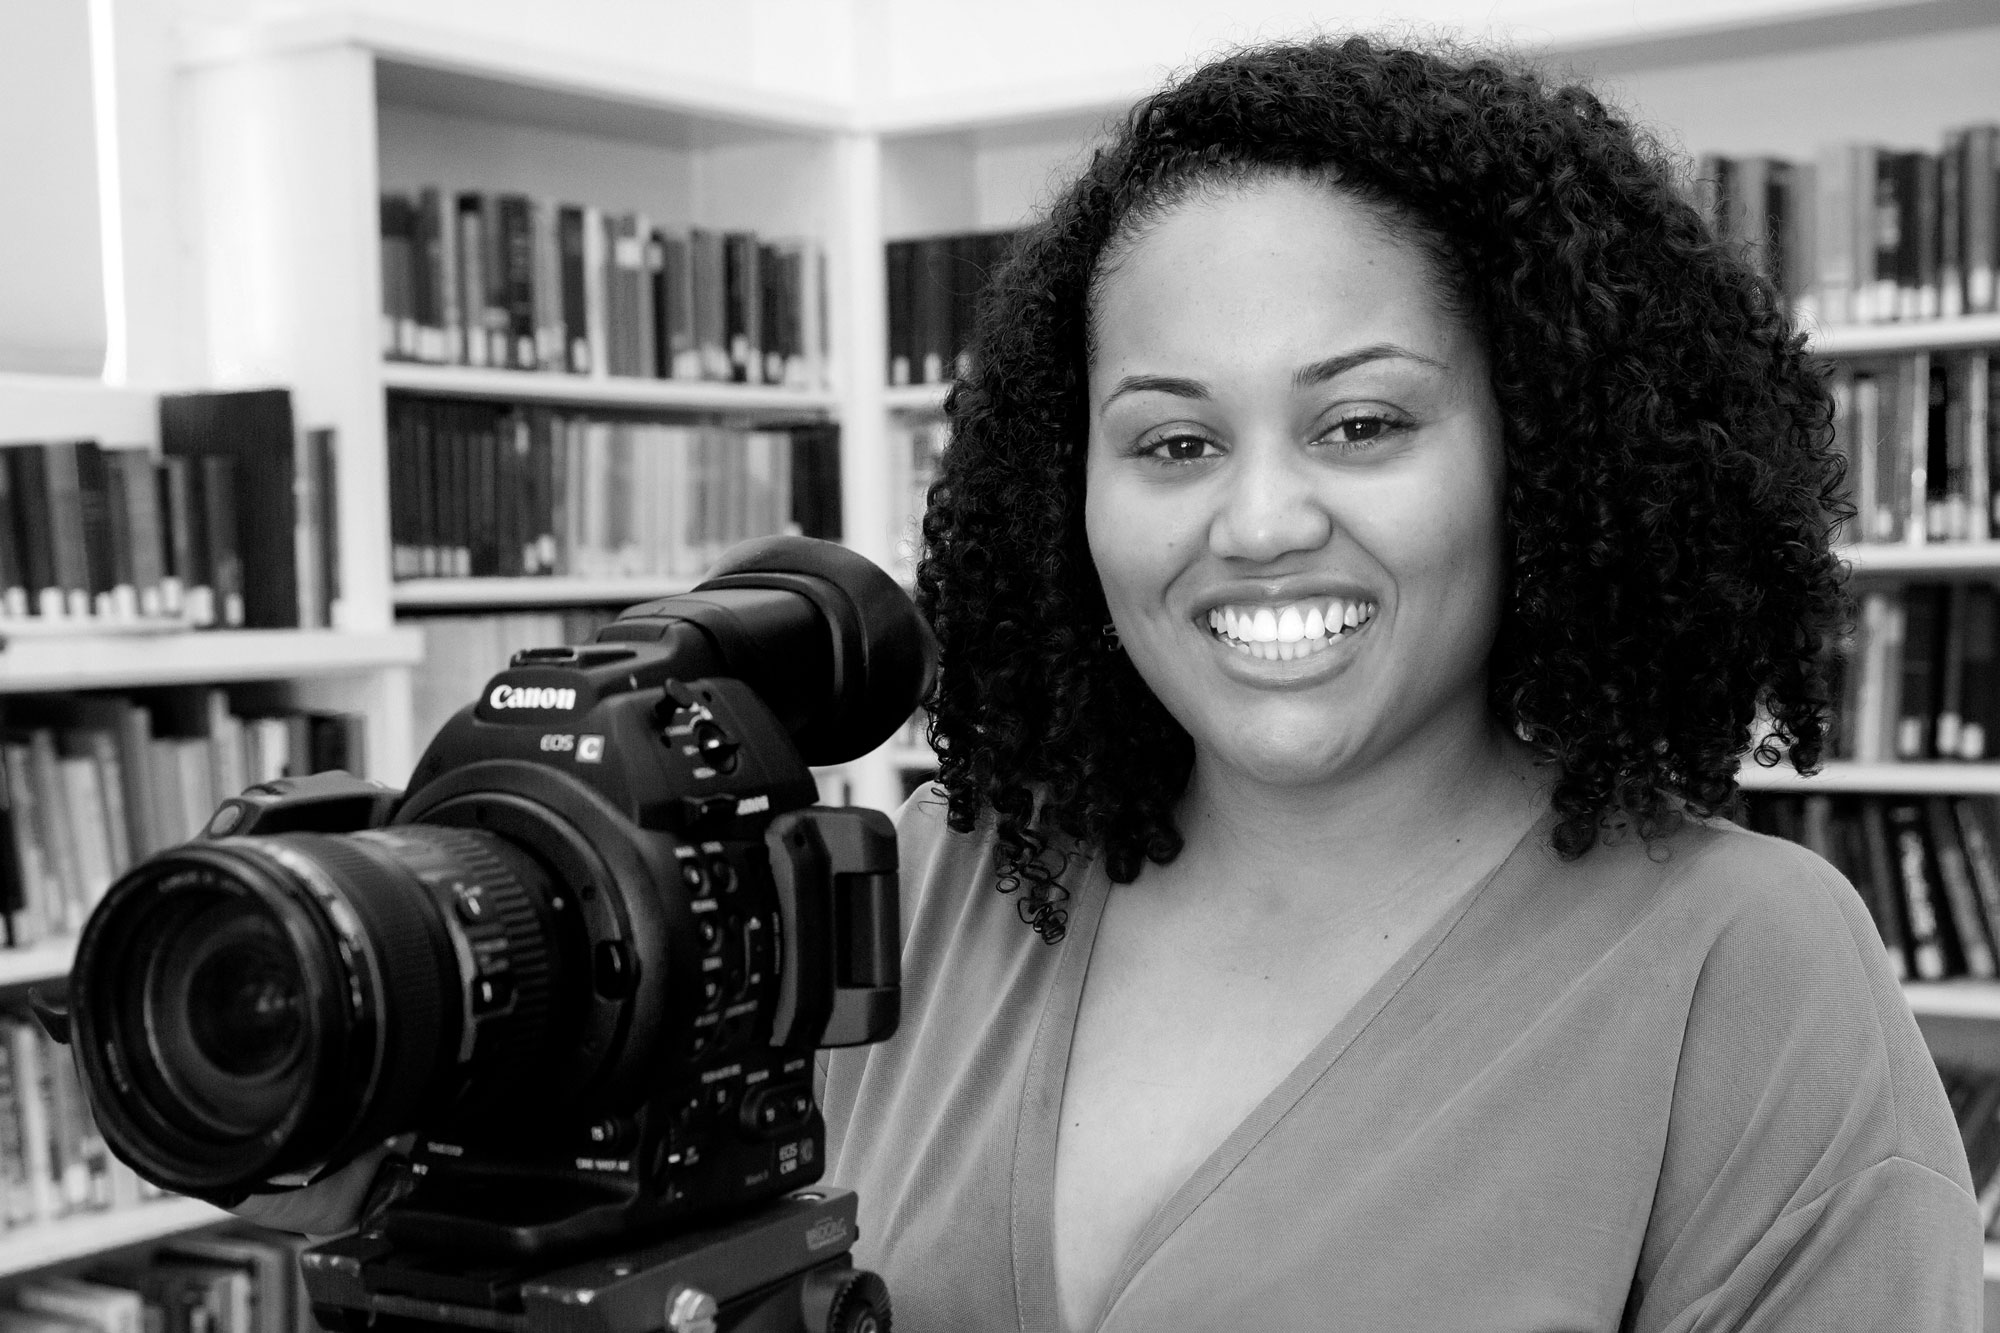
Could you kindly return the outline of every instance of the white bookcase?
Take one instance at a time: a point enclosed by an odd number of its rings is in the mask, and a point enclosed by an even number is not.
[[[15,644],[0,652],[0,691],[283,676],[307,699],[367,710],[378,777],[401,782],[426,738],[410,735],[410,676],[420,645],[397,617],[465,607],[550,607],[659,596],[680,586],[657,581],[606,586],[582,580],[458,580],[398,588],[389,578],[387,398],[391,391],[608,409],[835,420],[842,430],[843,524],[849,545],[892,569],[907,482],[890,444],[897,419],[941,411],[942,386],[886,387],[885,242],[918,235],[1016,227],[1142,87],[1136,80],[1076,81],[1069,91],[876,105],[824,103],[692,79],[667,80],[614,57],[519,45],[485,33],[428,28],[383,8],[324,8],[268,22],[191,34],[174,77],[185,133],[184,221],[199,278],[186,333],[203,348],[204,386],[291,385],[301,423],[338,429],[342,576],[350,623],[339,635],[191,635],[117,660],[147,665],[103,670],[89,645]],[[658,220],[816,237],[828,253],[834,361],[830,388],[807,391],[383,363],[380,352],[379,194],[426,185],[535,192],[607,207],[642,209]],[[1826,37],[1800,21],[1578,48],[1568,58],[1629,92],[1628,102],[1679,123],[1688,150],[1806,152],[1814,140],[1877,133],[1931,145],[1946,126],[2000,113],[2000,94],[1924,78],[1937,49],[2000,45],[2000,25],[1969,7],[1919,6],[1932,29],[1910,42],[1876,21],[1898,6],[1884,0]],[[146,394],[0,382],[0,425],[15,438],[87,433],[110,443],[144,443],[153,428]],[[2000,792],[2000,765],[1834,765],[1811,781],[1750,768],[1744,785],[1759,789]],[[2000,987],[1911,987],[1927,1029],[2000,1065]],[[1943,323],[1823,331],[1816,345],[1836,357],[2000,344],[2000,316]],[[1976,546],[1853,551],[1861,578],[2000,576],[2000,542]],[[891,807],[924,754],[893,743],[842,775],[857,802]],[[114,1243],[102,1237],[0,1238],[0,1275]],[[1853,66],[1896,91],[1892,127],[1875,132],[1855,106]],[[0,986],[62,973],[68,956],[58,947],[0,961]]]

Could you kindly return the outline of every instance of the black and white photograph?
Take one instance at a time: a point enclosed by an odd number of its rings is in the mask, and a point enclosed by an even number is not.
[[[2000,0],[0,0],[0,1333],[2000,1333]]]

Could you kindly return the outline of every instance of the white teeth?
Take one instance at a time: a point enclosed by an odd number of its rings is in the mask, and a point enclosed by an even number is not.
[[[1261,606],[1252,608],[1220,607],[1208,613],[1209,628],[1222,640],[1238,650],[1269,661],[1289,661],[1322,651],[1347,633],[1373,619],[1377,608],[1374,603],[1329,597],[1322,602],[1300,602],[1279,607]]]

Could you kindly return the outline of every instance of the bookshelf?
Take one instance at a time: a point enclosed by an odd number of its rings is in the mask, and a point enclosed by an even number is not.
[[[194,255],[203,382],[293,385],[301,421],[339,430],[343,584],[354,616],[348,633],[310,637],[191,635],[150,642],[142,665],[113,668],[93,645],[10,643],[0,654],[0,692],[283,677],[307,694],[365,708],[380,778],[400,782],[426,737],[412,735],[409,680],[420,648],[407,620],[427,613],[619,604],[682,589],[686,582],[565,579],[392,581],[389,561],[387,399],[392,394],[707,419],[837,421],[842,431],[843,524],[849,544],[892,569],[907,487],[889,447],[898,425],[942,411],[944,385],[886,386],[883,243],[912,236],[1015,227],[1144,83],[1137,75],[1010,93],[841,106],[694,78],[666,79],[616,52],[527,46],[478,30],[437,28],[382,7],[323,6],[266,21],[189,29],[175,76],[192,162],[179,205]],[[835,364],[829,388],[805,390],[383,362],[380,353],[379,193],[429,184],[521,190],[646,210],[663,219],[813,236],[829,256]],[[1797,141],[1869,131],[1822,123],[1813,102],[1843,101],[1855,79],[1798,76],[1795,54],[1776,39],[1729,51],[1735,35],[1693,45],[1601,44],[1574,57],[1614,72],[1666,116],[1697,100],[1704,116],[1777,141],[1734,144],[1689,121],[1690,146],[1798,153]],[[137,443],[151,418],[146,394],[0,382],[0,419],[23,434],[83,433]],[[1756,790],[2000,791],[2000,783],[1976,765],[1835,765],[1811,784],[1765,769],[1745,773]],[[1830,328],[1814,344],[1835,358],[2000,345],[2000,315],[1921,324]],[[1936,129],[1974,115],[2000,115],[1982,81],[1973,113],[1901,64],[1902,39],[1876,32],[1844,41],[1843,57],[1875,63],[1867,81],[1903,87],[1896,114]],[[1858,576],[2000,577],[2000,543],[1947,547],[1863,547],[1850,552]],[[902,773],[928,766],[928,755],[899,738],[839,776],[862,804],[894,805]],[[1919,1011],[1981,1023],[2000,1021],[2000,988],[1912,987]],[[59,945],[0,961],[0,987],[59,974],[66,961]],[[0,1238],[0,1274],[121,1242],[106,1229],[73,1252],[55,1228],[44,1259],[16,1259]],[[1804,92],[1775,106],[1758,94],[1764,81]]]
[[[194,1199],[168,1197],[109,1212],[76,1214],[0,1236],[0,1280],[131,1245],[165,1238],[200,1227],[230,1220],[228,1213],[214,1206]]]

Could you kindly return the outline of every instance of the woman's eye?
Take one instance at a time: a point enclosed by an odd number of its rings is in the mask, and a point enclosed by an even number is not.
[[[1401,423],[1396,419],[1381,415],[1364,414],[1348,417],[1336,422],[1328,434],[1336,443],[1349,444],[1367,443],[1378,439],[1399,427]]]
[[[1195,462],[1206,456],[1213,443],[1204,437],[1192,436],[1172,436],[1149,441],[1143,451],[1162,461],[1178,463]]]

